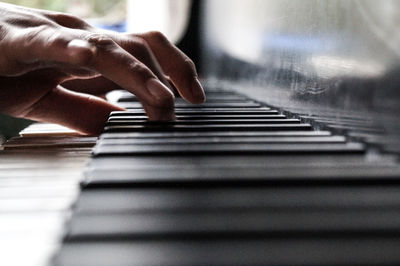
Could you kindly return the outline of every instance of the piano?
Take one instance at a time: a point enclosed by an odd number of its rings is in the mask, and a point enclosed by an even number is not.
[[[3,265],[101,266],[166,265],[400,265],[400,152],[399,85],[400,39],[397,24],[400,5],[397,1],[317,0],[268,1],[208,0],[194,2],[188,32],[179,45],[198,61],[204,81],[208,102],[191,106],[178,97],[176,101],[177,122],[148,122],[140,104],[134,96],[126,92],[118,92],[117,102],[128,111],[111,113],[100,137],[80,136],[70,130],[55,125],[35,124],[22,131],[20,136],[7,142],[0,153],[1,260]]]

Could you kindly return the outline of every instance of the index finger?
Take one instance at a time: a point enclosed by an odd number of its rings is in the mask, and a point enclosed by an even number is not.
[[[150,32],[138,35],[146,41],[160,64],[165,74],[169,76],[182,97],[192,103],[203,103],[206,99],[204,91],[199,81],[197,72],[193,61],[169,41],[164,35],[159,32]]]
[[[88,66],[122,87],[132,92],[140,99],[147,114],[151,120],[172,120],[175,118],[174,113],[174,95],[156,76],[149,68],[114,42],[110,37],[100,34],[90,34],[86,37],[88,42],[96,47],[96,52],[92,59],[88,62]]]

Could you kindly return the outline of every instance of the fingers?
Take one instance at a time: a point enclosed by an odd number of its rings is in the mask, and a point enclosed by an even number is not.
[[[62,86],[70,90],[77,92],[81,92],[94,95],[103,98],[105,94],[113,90],[120,90],[121,88],[116,84],[103,77],[99,77],[91,79],[85,79],[71,80],[63,83]],[[166,108],[153,106],[150,106],[144,102],[143,106],[145,110],[149,117],[153,120],[159,121],[174,120],[175,118],[174,110],[170,108]],[[149,83],[155,82],[157,81],[149,81]]]
[[[38,102],[37,102],[25,116],[27,118],[40,121],[55,123],[74,129],[84,134],[95,135],[100,134],[111,111],[120,111],[124,109],[113,105],[101,99],[93,96],[69,91],[59,86],[51,90]]]
[[[166,77],[161,68],[157,60],[152,52],[150,48],[144,40],[140,38],[130,38],[125,35],[120,35],[113,33],[109,33],[109,36],[115,40],[117,44],[121,46],[125,50],[136,58],[151,70],[154,75],[165,85],[173,92],[176,90],[173,85],[170,79]],[[98,77],[91,79],[83,79],[70,81],[63,84],[63,87],[76,91],[80,91],[93,94],[106,93],[112,90],[122,89],[122,88],[109,80],[103,77]]]
[[[120,90],[124,89],[122,88],[113,82],[109,80],[102,76],[101,76],[89,79],[75,79],[67,81],[63,83],[62,84],[62,88],[63,87],[76,92],[80,92],[94,95],[98,96],[99,95],[103,95],[113,90]]]
[[[119,109],[98,98],[69,91],[57,85],[68,79],[74,79],[78,76],[87,78],[102,75],[89,81],[71,81],[64,84],[69,88],[96,94],[101,94],[115,88],[123,88],[133,93],[138,97],[151,120],[169,120],[174,119],[174,96],[172,91],[175,86],[180,95],[192,103],[199,103],[205,100],[204,92],[197,78],[197,73],[192,61],[188,58],[159,33],[148,33],[131,39],[132,35],[107,35],[94,29],[83,21],[75,17],[57,13],[42,13],[39,17],[35,12],[27,10],[30,15],[29,20],[22,19],[23,24],[11,21],[7,27],[7,34],[2,34],[2,49],[5,59],[0,62],[0,74],[4,76],[20,76],[34,70],[52,68],[61,72],[61,78],[56,80],[56,84],[49,84],[53,89],[49,89],[46,85],[37,98],[29,96],[34,104],[28,108],[27,114],[29,118],[60,123],[87,133],[97,132],[99,128],[99,121],[105,120],[109,112]],[[87,122],[81,122],[90,117],[94,117],[93,123]],[[166,77],[171,77],[172,86]],[[38,22],[32,24],[30,20]],[[36,93],[35,89],[29,92]],[[34,82],[31,87],[36,87]]]
[[[55,87],[60,83],[69,78],[69,75],[54,69],[42,69],[40,70],[33,71],[21,76],[15,77],[0,77],[0,82],[1,86],[0,93],[0,111],[13,116],[23,117],[27,110],[42,98],[50,90]]]
[[[171,79],[182,97],[192,103],[201,103],[205,101],[205,96],[204,91],[199,81],[196,69],[193,62],[182,52],[167,40],[167,38],[158,32],[152,32],[139,35],[148,43],[148,44],[155,55],[163,70]]]
[[[171,111],[174,107],[174,96],[172,91],[175,86],[181,96],[192,103],[200,103],[205,101],[205,95],[197,76],[196,70],[193,62],[162,35],[154,32],[141,35],[142,41],[135,41],[127,42],[122,40],[121,44],[125,49],[119,45],[108,35],[88,32],[84,30],[61,27],[38,26],[37,33],[30,37],[28,42],[22,42],[25,48],[30,47],[32,49],[22,49],[20,60],[33,64],[37,63],[48,64],[70,69],[69,74],[77,75],[73,69],[84,70],[83,75],[87,77],[91,73],[99,73],[118,86],[131,92],[137,96],[145,108],[150,120],[170,120],[174,117]],[[174,86],[170,86],[165,76],[169,76]],[[159,110],[170,110],[161,115]],[[130,43],[126,49],[125,43]]]
[[[115,39],[117,39],[117,43],[125,50],[131,54],[150,69],[157,77],[165,85],[172,91],[175,96],[179,96],[175,87],[172,81],[169,77],[164,74],[157,60],[152,52],[150,48],[144,40],[137,38],[126,38],[126,36],[119,37],[113,33]],[[103,77],[98,77],[90,79],[78,79],[69,81],[63,84],[62,86],[71,90],[75,91],[88,93],[96,95],[103,94],[108,92],[112,90],[119,90],[124,89],[113,82]]]
[[[163,115],[153,115],[160,110],[171,110],[167,113],[171,113],[174,108],[174,97],[172,93],[157,77],[148,67],[119,46],[108,36],[96,35],[89,35],[88,40],[91,44],[95,45],[97,50],[96,54],[88,66],[100,73],[111,81],[135,94],[146,107],[147,114],[151,120],[160,120],[161,116],[165,120],[169,120],[174,119],[173,115],[167,118]],[[153,109],[150,113],[149,109]]]
[[[144,64],[156,75],[158,79],[172,91],[174,89],[170,85],[165,76],[162,69],[159,64],[147,42],[140,38],[136,37],[131,37],[127,35],[117,35],[112,33],[108,33],[116,42],[120,46]]]
[[[56,30],[51,28],[45,27],[35,36],[30,41],[31,50],[21,57],[26,61],[30,62],[41,61],[63,66],[63,64],[80,69],[87,69],[101,74],[106,78],[121,87],[135,94],[146,108],[150,120],[156,120],[162,117],[166,120],[175,119],[172,115],[168,118],[163,115],[157,114],[158,110],[173,110],[174,106],[174,97],[170,90],[167,88],[147,66],[118,45],[108,35],[87,32],[82,30],[76,30],[61,28]],[[158,72],[161,78],[162,73]],[[153,68],[158,68],[155,64]]]
[[[113,105],[99,98],[89,95],[71,92],[57,85],[70,77],[67,74],[51,69],[38,70],[18,77],[0,77],[0,82],[2,85],[0,92],[0,111],[14,116],[32,119],[44,122],[51,122],[60,124],[75,129],[84,134],[99,134],[104,126],[104,123],[108,117],[110,112],[115,110],[122,111],[123,109]]]

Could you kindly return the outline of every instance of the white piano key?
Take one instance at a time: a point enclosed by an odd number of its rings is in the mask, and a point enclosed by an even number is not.
[[[57,197],[25,198],[0,199],[0,214],[14,213],[23,212],[49,212],[53,211],[57,212],[62,211],[67,211],[71,206],[78,193],[75,190],[75,193],[71,193],[71,195],[62,197]]]

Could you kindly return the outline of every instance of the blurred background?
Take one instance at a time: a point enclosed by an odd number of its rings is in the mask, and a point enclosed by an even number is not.
[[[125,13],[126,0],[6,0],[2,2],[4,2],[34,8],[52,10],[60,12],[64,12],[73,13],[80,17],[89,18],[94,18],[103,17],[107,19],[111,16],[116,16],[123,15],[124,17],[114,17],[115,21],[124,22]]]

